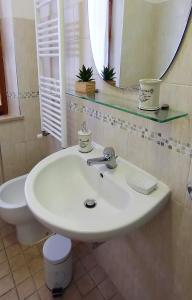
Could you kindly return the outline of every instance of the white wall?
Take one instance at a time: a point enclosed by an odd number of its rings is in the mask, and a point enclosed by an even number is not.
[[[34,19],[34,1],[32,0],[11,0],[12,6],[13,17],[16,18],[30,19]]]
[[[33,19],[34,19],[34,1],[32,0],[0,0],[0,11],[1,17],[8,18],[13,16],[14,18]]]

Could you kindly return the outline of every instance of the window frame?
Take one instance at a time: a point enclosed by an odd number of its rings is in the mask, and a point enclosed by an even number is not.
[[[8,104],[6,88],[5,74],[4,65],[3,56],[2,41],[1,32],[0,35],[0,71],[0,90],[1,100],[0,111],[0,115],[3,115],[8,114]]]

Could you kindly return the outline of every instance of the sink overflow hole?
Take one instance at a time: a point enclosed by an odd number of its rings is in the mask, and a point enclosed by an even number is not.
[[[97,204],[97,202],[93,199],[89,199],[85,200],[84,204],[86,208],[90,208],[88,209],[94,208]]]

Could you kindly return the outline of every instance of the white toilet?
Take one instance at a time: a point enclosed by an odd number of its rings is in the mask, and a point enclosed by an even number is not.
[[[35,219],[27,206],[24,190],[24,186],[27,175],[24,175],[11,180],[5,183],[0,186],[0,217],[6,222],[16,226],[17,240],[22,244],[31,245],[37,242],[45,237],[49,234],[49,230],[42,225]]]

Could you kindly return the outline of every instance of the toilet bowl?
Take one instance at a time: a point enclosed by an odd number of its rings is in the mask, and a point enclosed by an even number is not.
[[[17,240],[22,244],[31,245],[46,237],[50,233],[49,230],[42,225],[34,218],[27,205],[25,196],[24,189],[25,182],[27,175],[24,175],[11,180],[5,183],[0,186],[0,216],[4,221],[8,223],[16,226]]]

